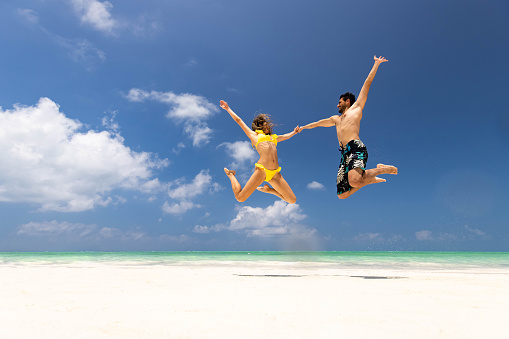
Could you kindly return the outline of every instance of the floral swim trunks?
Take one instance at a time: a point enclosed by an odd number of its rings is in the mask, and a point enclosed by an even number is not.
[[[351,190],[351,187],[348,181],[348,172],[355,168],[359,168],[365,170],[366,165],[368,158],[368,154],[367,149],[361,140],[358,139],[354,140],[350,140],[345,147],[341,147],[341,160],[337,175],[337,195],[341,194]]]

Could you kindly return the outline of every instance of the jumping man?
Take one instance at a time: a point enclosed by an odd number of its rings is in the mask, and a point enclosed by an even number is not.
[[[365,146],[359,138],[360,122],[362,118],[363,111],[371,84],[381,63],[388,61],[387,58],[374,56],[374,66],[367,77],[356,101],[354,95],[348,92],[340,96],[339,102],[337,105],[340,115],[334,115],[329,118],[324,119],[311,123],[300,128],[299,132],[304,129],[309,129],[317,127],[336,127],[338,141],[341,148],[341,160],[337,175],[337,194],[339,199],[343,199],[347,198],[362,187],[374,183],[384,182],[387,180],[377,177],[377,175],[384,174],[397,174],[397,168],[389,165],[379,164],[373,169],[365,169],[368,157],[368,153]]]

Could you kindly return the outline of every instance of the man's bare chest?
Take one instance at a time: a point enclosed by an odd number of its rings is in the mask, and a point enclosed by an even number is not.
[[[339,117],[339,124],[338,122],[339,127],[347,126],[353,124],[351,123],[355,123],[356,119],[351,114],[345,113]]]

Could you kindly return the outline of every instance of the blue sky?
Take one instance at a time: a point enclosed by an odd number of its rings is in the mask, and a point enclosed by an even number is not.
[[[6,0],[0,6],[0,251],[239,250],[428,250],[509,251],[509,203],[506,173],[509,141],[508,56],[509,6],[506,1],[312,1],[200,1]],[[297,196],[297,204],[290,205],[257,191],[244,204],[235,200],[223,167],[235,168],[242,185],[252,173],[257,158],[244,133],[218,104],[223,98],[248,124],[257,112],[272,114],[278,135],[292,131],[294,127],[336,114],[339,95],[349,90],[357,95],[372,66],[374,54],[389,58],[378,70],[365,107],[360,136],[368,148],[370,169],[380,162],[399,167],[398,176],[385,176],[388,182],[365,187],[348,199],[339,201],[334,190],[340,156],[334,128],[308,129],[278,146],[281,171]]]

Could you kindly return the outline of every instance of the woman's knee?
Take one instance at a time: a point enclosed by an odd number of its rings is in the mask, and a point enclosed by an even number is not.
[[[236,200],[239,202],[243,202],[247,200],[248,196],[241,194],[237,195],[235,195]]]
[[[288,203],[291,204],[295,204],[297,199],[296,196],[292,196],[294,197],[291,197],[288,199],[287,200]]]

